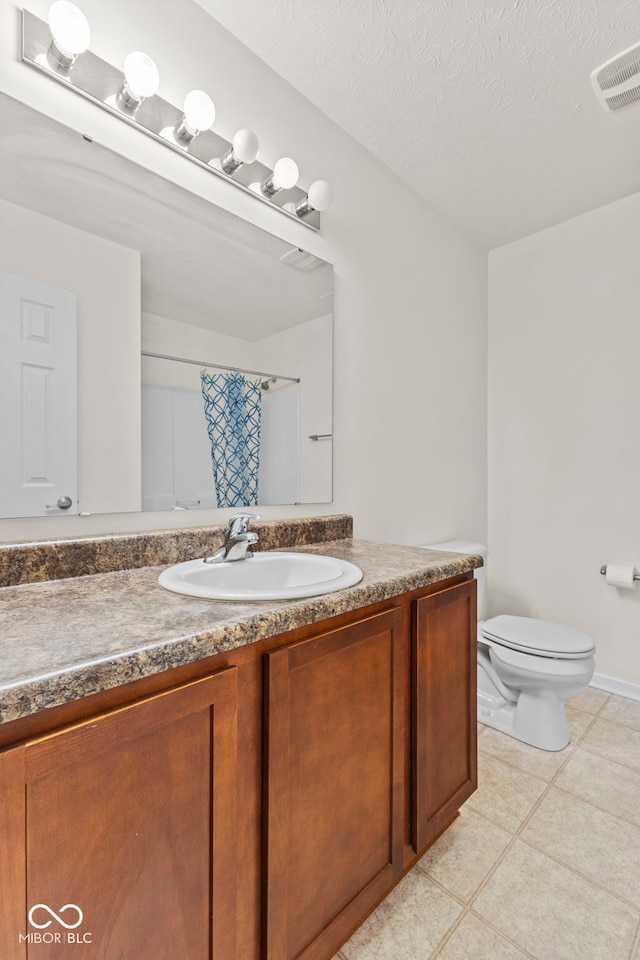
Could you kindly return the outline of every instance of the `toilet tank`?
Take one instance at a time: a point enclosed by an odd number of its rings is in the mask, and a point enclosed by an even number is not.
[[[422,545],[424,548],[465,554],[478,554],[482,556],[484,562],[484,566],[473,571],[477,582],[477,595],[478,619],[482,620],[486,619],[485,601],[486,570],[486,565],[488,553],[488,548],[484,545],[479,543],[463,540],[451,540],[443,542]]]

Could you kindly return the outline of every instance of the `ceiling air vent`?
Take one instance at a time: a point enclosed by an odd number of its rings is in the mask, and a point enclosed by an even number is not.
[[[291,249],[280,258],[281,262],[293,268],[303,272],[308,272],[318,267],[327,265],[324,261],[309,253],[301,248],[295,247]]]
[[[616,111],[624,107],[640,101],[640,42],[620,53],[590,73],[594,90],[603,108],[609,111]]]

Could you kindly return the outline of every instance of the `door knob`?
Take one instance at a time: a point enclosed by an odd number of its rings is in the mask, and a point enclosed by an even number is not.
[[[65,496],[60,496],[55,504],[46,505],[46,509],[58,508],[62,510],[68,510],[72,505],[72,500],[69,496],[63,495]]]

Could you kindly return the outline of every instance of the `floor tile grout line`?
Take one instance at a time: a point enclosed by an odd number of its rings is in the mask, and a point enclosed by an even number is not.
[[[627,960],[640,960],[640,911],[638,906],[593,879],[522,837],[523,833],[553,787],[574,799],[581,800],[624,824],[638,825],[593,803],[589,800],[560,786],[556,782],[566,766],[575,754],[575,750],[582,745],[597,719],[601,718],[604,709],[611,700],[611,696],[607,696],[597,711],[593,713],[574,707],[591,718],[584,730],[574,741],[571,750],[550,778],[546,780],[515,765],[499,755],[484,751],[489,756],[513,770],[533,777],[544,784],[544,789],[522,821],[513,830],[490,816],[469,806],[470,813],[504,832],[509,838],[504,849],[483,877],[468,899],[452,892],[417,863],[415,867],[444,894],[461,907],[461,912],[430,955],[430,960],[436,960],[467,916],[471,916],[488,927],[498,936],[516,948],[526,957],[536,960],[536,957],[475,910],[474,905],[479,895],[518,840],[576,876],[602,890],[639,915],[633,943]],[[586,748],[586,753],[595,760],[608,758]],[[624,769],[638,772],[635,768],[617,760],[611,761]],[[606,721],[633,730],[638,729],[611,719]],[[337,960],[347,960],[341,950],[336,956]],[[482,737],[489,728],[485,726],[478,736]]]
[[[594,720],[587,728],[581,736],[575,747],[582,745],[585,750],[592,756],[599,757],[619,765],[640,774],[639,769],[621,761],[619,759],[613,760],[609,757],[592,749],[584,745],[587,734],[593,726],[596,719],[602,719],[607,723],[640,733],[640,729],[616,720],[612,720],[602,715],[607,705],[611,702],[611,698],[616,695],[610,694],[602,705],[598,713],[594,715]],[[619,699],[627,700],[630,698],[619,697]],[[630,701],[635,703],[637,702],[640,708],[640,701]]]
[[[506,765],[520,773],[533,777],[544,784],[544,790],[534,802],[522,821],[512,830],[508,830],[503,824],[500,824],[485,814],[485,819],[505,829],[512,834],[513,839],[517,839],[553,785],[557,774],[549,781],[544,781],[540,778],[532,774],[528,774],[520,768],[512,767],[506,763]],[[469,809],[475,813],[479,813],[471,805]],[[557,772],[559,772],[564,766],[564,762]]]
[[[624,824],[640,829],[640,821],[634,821],[618,813],[614,813],[609,809],[600,805],[589,798],[566,787],[557,784],[553,784],[555,789],[569,797],[573,800],[578,800],[591,806],[595,809],[619,821]],[[626,770],[631,769],[627,767],[622,768]]]
[[[546,785],[552,782],[560,771],[570,759],[574,751],[575,747],[567,756],[560,766],[553,773],[550,777],[544,777],[537,773],[528,771],[523,765],[519,766],[507,759],[502,758],[499,753],[491,753],[487,751],[482,751],[485,755],[508,767],[511,770],[519,774],[536,780]]]
[[[474,910],[474,905],[482,891],[514,846],[519,841],[556,862],[561,866],[602,890],[633,910],[638,911],[638,907],[602,885],[554,857],[549,856],[547,852],[540,849],[522,838],[522,834],[552,788],[562,789],[555,784],[567,764],[575,754],[575,750],[581,745],[606,706],[611,701],[608,696],[597,712],[589,715],[591,719],[580,735],[573,743],[573,747],[561,765],[557,768],[549,781],[545,781],[546,785],[544,790],[534,803],[525,818],[512,833],[512,837],[500,856],[485,875],[469,900],[467,911],[486,923],[489,922]],[[517,767],[498,755],[484,751],[507,766],[520,772],[524,772],[521,767]],[[492,824],[497,823],[491,818],[474,810],[473,811]],[[504,933],[489,924],[500,936],[505,937]],[[514,941],[510,941],[519,949],[523,950],[521,946]],[[528,774],[538,779],[543,779],[533,774]],[[633,947],[629,959],[633,959]],[[504,824],[497,824],[505,829]],[[626,765],[619,764],[627,769]],[[622,820],[623,824],[628,821]]]
[[[500,856],[492,866],[469,900],[469,906],[473,905],[479,894],[514,844],[518,840],[534,814],[553,786],[556,778],[564,768],[573,754],[573,750],[555,772],[551,780],[545,781],[533,774],[527,774],[545,784],[545,788],[530,809],[528,813],[518,826],[513,831],[484,814],[480,813],[471,806],[468,808],[493,824],[499,826],[511,834],[511,839]],[[578,745],[596,720],[598,714],[592,714],[592,719],[581,736],[576,742],[574,750]],[[506,765],[520,773],[524,772],[521,768],[515,767],[505,762]],[[602,710],[608,699],[601,706]],[[494,759],[499,759],[493,755]]]
[[[633,766],[618,759],[613,760],[611,756],[589,748],[588,744],[582,744],[582,748],[591,756],[603,759],[617,764],[621,766],[638,774],[640,774],[640,767],[636,766]]]
[[[478,816],[494,826],[498,827],[510,835],[511,839],[515,834],[514,829],[505,826],[505,824],[500,822],[496,819],[493,818],[485,812],[478,809],[472,806],[467,807],[473,814]]]
[[[581,735],[574,742],[570,741],[572,745],[571,749],[563,761],[554,772],[549,781],[535,773],[531,773],[516,765],[507,758],[500,756],[499,752],[494,753],[486,749],[482,751],[502,763],[521,773],[525,773],[529,776],[547,783],[551,783],[564,768],[571,758],[578,747],[597,719],[598,714],[587,714],[592,718]],[[510,736],[499,731],[504,736]],[[539,749],[532,746],[531,749]],[[580,712],[585,713],[585,711]]]
[[[640,922],[640,904],[630,901],[614,891],[594,878],[584,873],[576,867],[571,866],[547,850],[537,845],[531,841],[520,837],[521,843],[543,855],[548,859],[556,863],[565,869],[578,876],[587,882],[608,894],[633,910],[637,914]]]
[[[634,939],[629,956],[629,960],[637,960],[638,957],[640,957],[640,921],[639,921]]]
[[[511,769],[519,773],[536,779],[547,784],[548,780],[536,773],[529,772],[522,767],[517,765],[508,758],[501,756],[499,752],[494,752],[486,749],[481,751],[486,755],[509,767]],[[569,754],[567,758],[568,759],[571,754]],[[566,760],[562,764],[563,767]],[[555,778],[555,773],[553,775]]]
[[[440,881],[427,872],[416,863],[412,869],[413,870],[417,870],[433,884],[443,893],[448,897],[456,901],[462,908],[466,909],[468,905],[467,901],[461,895],[457,894],[449,889]]]
[[[608,716],[603,716],[599,715],[599,718],[603,720],[608,723],[612,723],[625,728],[625,729],[633,731],[640,734],[640,727],[627,723],[620,719],[614,719]]]
[[[546,788],[533,804],[527,815],[512,834],[512,838],[498,859],[484,877],[469,900],[468,909],[485,922],[489,922],[474,911],[474,906],[480,894],[507,855],[519,840],[523,843],[553,860],[566,869],[609,894],[632,909],[638,912],[638,907],[614,893],[568,865],[550,856],[522,838],[522,834],[548,794],[555,785],[556,780],[598,718],[600,713],[610,699],[606,699],[599,712],[592,715],[592,719],[581,735],[577,738],[573,749],[567,756],[564,762],[558,767],[550,781],[546,782]],[[505,765],[524,773],[521,768],[514,767],[505,761]],[[496,824],[491,818],[485,816],[486,821]],[[503,932],[494,928],[498,934],[504,937]],[[522,949],[518,944],[514,942],[518,949]]]
[[[464,906],[460,914],[456,919],[448,931],[445,933],[429,956],[428,960],[436,960],[450,939],[461,924],[463,919],[468,914],[468,907]]]
[[[450,930],[442,939],[437,947],[435,952],[430,955],[429,960],[436,960],[439,954],[468,913],[487,926],[497,935],[513,945],[528,958],[536,960],[536,958],[510,937],[497,927],[489,920],[474,910],[474,904],[483,889],[518,840],[518,836],[512,834],[508,843],[498,858],[485,874],[480,882],[470,896],[467,902],[463,902],[463,910]],[[460,902],[460,898],[438,883],[437,885],[447,894]],[[432,876],[427,875],[432,882],[437,883]]]
[[[531,960],[539,960],[536,956],[510,936],[496,926],[489,920],[480,914],[470,906],[467,912],[473,917],[489,927],[492,931],[518,949],[523,955]]]
[[[513,946],[529,960],[537,960],[534,956],[526,950],[510,937],[496,927],[489,921],[478,914],[469,906],[465,906],[462,912],[448,931],[441,939],[438,945],[430,955],[428,960],[438,960],[447,944],[462,924],[465,917],[470,916],[474,918],[479,922],[491,929],[493,933]],[[410,958],[403,958],[403,960],[410,960]]]
[[[519,831],[512,834],[508,843],[498,858],[486,873],[469,899],[468,906],[471,909],[488,883],[511,851],[519,839]]]
[[[472,907],[479,895],[498,868],[502,861],[520,838],[522,833],[535,813],[538,809],[544,799],[553,787],[555,779],[568,761],[572,754],[569,754],[567,758],[558,769],[550,781],[541,781],[545,783],[545,788],[534,803],[525,817],[514,831],[509,831],[511,834],[511,839],[500,856],[484,877],[472,896],[469,901],[469,907]],[[494,823],[496,822],[487,817],[484,818]],[[512,768],[522,772],[520,768]]]
[[[463,908],[462,912],[449,932],[440,942],[435,953],[431,954],[429,960],[436,960],[439,951],[441,951],[462,921],[463,917],[471,910],[473,903],[482,889],[496,870],[515,842],[516,837],[512,832],[488,817],[478,813],[470,807],[469,811],[494,826],[499,827],[509,838],[504,850],[484,875],[474,890],[466,900],[454,893],[428,873],[417,864],[416,867],[446,894],[461,904]],[[489,925],[493,931],[504,937],[502,933],[485,920],[474,913],[476,917]]]
[[[536,800],[525,817],[521,822],[515,832],[515,837],[519,838],[522,834],[548,794],[555,784],[556,779],[564,769],[582,740],[597,718],[595,716],[582,735],[576,742],[572,750],[567,756],[561,765],[558,767],[553,776],[546,784],[546,788]]]

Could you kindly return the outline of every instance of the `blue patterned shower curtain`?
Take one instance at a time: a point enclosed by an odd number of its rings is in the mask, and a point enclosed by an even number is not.
[[[218,507],[252,506],[258,503],[258,479],[260,456],[261,390],[259,382],[247,381],[243,375],[238,373],[211,374],[202,369],[201,381],[208,435],[211,442],[212,467]]]

